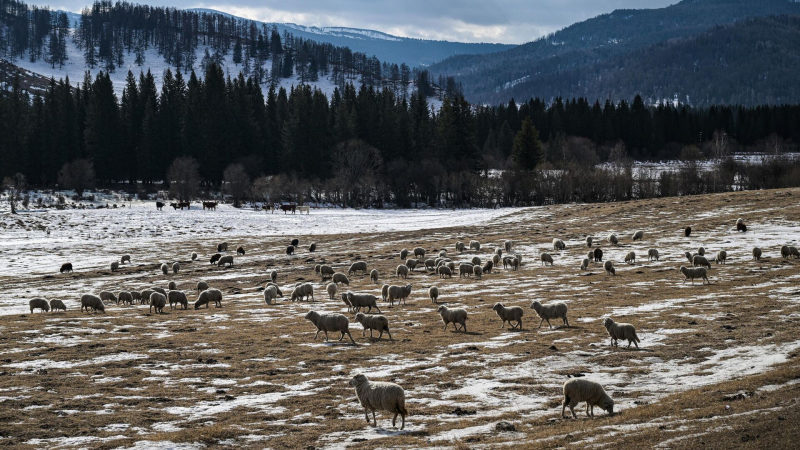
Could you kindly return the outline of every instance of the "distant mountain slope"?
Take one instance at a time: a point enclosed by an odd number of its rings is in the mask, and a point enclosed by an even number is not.
[[[311,40],[349,48],[354,51],[362,52],[370,56],[376,56],[380,61],[400,64],[405,63],[412,67],[427,66],[455,55],[486,54],[514,48],[514,45],[490,43],[467,43],[417,39],[395,36],[378,31],[372,30],[342,27],[315,27],[286,23],[257,22],[277,27],[280,33],[287,31],[298,37]],[[229,17],[239,17],[211,9],[201,8],[196,8],[191,11],[225,15]],[[250,19],[239,18],[245,21]]]
[[[589,66],[662,42],[690,37],[706,31],[715,26],[729,24],[748,18],[784,14],[800,14],[800,3],[787,0],[685,0],[677,4],[664,8],[645,10],[618,10],[575,24],[544,38],[502,52],[486,55],[457,56],[431,66],[431,73],[453,75],[463,84],[466,96],[473,101],[490,102],[507,101],[512,95],[528,97],[527,92],[516,88],[522,84],[532,86],[528,81],[578,69],[589,70]],[[554,94],[538,91],[547,98]]]

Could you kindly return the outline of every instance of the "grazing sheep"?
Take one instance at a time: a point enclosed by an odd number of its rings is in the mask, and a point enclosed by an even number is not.
[[[550,266],[553,266],[553,259],[551,255],[545,252],[542,252],[540,256],[541,261],[543,266],[547,266],[548,262]]]
[[[162,264],[160,267],[161,270],[164,275],[167,275],[169,272],[169,267],[166,263],[162,263]]]
[[[562,419],[564,416],[565,408],[569,406],[573,419],[577,418],[574,408],[580,402],[586,402],[586,408],[587,416],[594,417],[593,412],[594,406],[598,406],[609,413],[609,415],[613,414],[614,401],[608,395],[600,384],[583,378],[574,378],[564,382],[563,389],[564,398],[562,406]]]
[[[405,266],[408,267],[409,270],[413,271],[416,267],[418,263],[418,260],[416,259],[407,259],[405,262]]]
[[[335,273],[334,269],[331,266],[327,265],[322,265],[319,272],[322,279],[324,282],[324,280],[332,278]]]
[[[181,291],[175,290],[169,290],[167,297],[171,309],[177,304],[182,305],[184,310],[188,309],[188,299],[185,293]]]
[[[152,291],[161,293],[161,294],[166,296],[167,293],[165,292],[167,291],[162,288],[158,287],[155,287],[151,288]]]
[[[270,280],[274,283],[276,282],[277,278],[277,271],[275,270],[271,270],[269,273]]]
[[[495,266],[498,266],[501,261],[501,256],[497,254],[496,254],[492,257],[492,261]]]
[[[636,256],[634,251],[631,251],[627,253],[624,259],[625,264],[626,263],[633,264],[635,263]]]
[[[589,235],[586,239],[586,243],[587,247],[591,248],[592,246],[593,238],[590,236]]]
[[[201,306],[205,305],[208,310],[209,305],[212,301],[217,308],[221,307],[222,295],[221,291],[214,289],[207,289],[199,294],[198,299],[193,306],[196,311]]]
[[[404,249],[401,250],[400,255],[400,259],[402,260],[406,260],[408,255],[409,255],[409,250],[404,248]]]
[[[543,305],[537,301],[533,301],[530,308],[534,309],[541,319],[540,324],[538,328],[541,328],[543,322],[546,320],[551,330],[552,326],[549,320],[552,319],[561,318],[565,326],[569,327],[567,316],[567,306],[565,303],[559,302]]]
[[[277,284],[271,282],[267,282],[266,286],[265,284],[265,289],[271,286],[275,287],[276,292],[278,297],[283,297],[283,294],[280,288]]]
[[[793,246],[789,246],[789,256],[791,257],[800,258],[800,251],[798,251],[797,247]]]
[[[706,267],[709,269],[711,268],[711,265],[709,261],[703,256],[699,255],[695,255],[692,259],[692,264],[697,267],[697,266],[701,266]]]
[[[495,254],[502,257],[503,251],[503,249],[501,248],[496,248],[495,250]]]
[[[278,296],[277,289],[275,285],[268,285],[264,290],[264,297],[266,305],[271,305]],[[330,297],[333,299],[333,296]]]
[[[582,261],[580,268],[580,270],[584,271],[587,270],[588,266],[589,266],[590,262],[589,258],[584,258]]]
[[[429,258],[424,261],[424,265],[426,270],[435,270],[436,264],[437,259],[441,260],[446,258],[441,257],[436,259]]]
[[[109,291],[101,291],[99,294],[100,299],[104,301],[118,303],[117,298],[115,294]]]
[[[609,317],[604,319],[603,324],[607,330],[611,339],[611,346],[618,346],[618,340],[628,340],[628,346],[629,348],[632,342],[638,350],[638,344],[640,340],[637,335],[633,325],[625,323],[617,323]]]
[[[315,243],[311,243],[309,247],[309,252],[313,252],[312,253],[316,251],[317,244]]]
[[[314,339],[315,340],[320,332],[324,332],[325,336],[325,341],[328,341],[328,331],[335,332],[337,331],[341,333],[340,342],[346,334],[354,345],[356,344],[349,331],[349,321],[345,315],[336,313],[323,313],[321,314],[315,311],[309,311],[305,316],[305,318],[313,323],[317,329]]]
[[[291,240],[290,245],[294,247],[298,247],[299,245],[299,239],[295,238]]]
[[[88,313],[90,308],[95,312],[98,311],[105,312],[104,304],[100,298],[96,296],[90,294],[86,294],[81,297],[81,309],[82,313],[85,309]]]
[[[291,256],[294,252],[295,251],[295,247],[290,245],[286,248],[285,252],[287,256]]]
[[[373,338],[373,330],[380,332],[378,339],[381,339],[384,331],[389,335],[389,339],[393,341],[393,339],[389,330],[388,319],[382,315],[372,315],[359,312],[355,316],[355,320],[362,325],[362,336],[365,336],[366,329],[370,329],[370,338]]]
[[[441,317],[444,324],[444,330],[446,330],[449,323],[453,323],[456,331],[460,330],[458,326],[460,323],[463,333],[467,331],[466,327],[467,313],[465,309],[460,308],[448,309],[445,305],[441,305],[437,310]]]
[[[481,266],[479,265],[475,265],[473,268],[473,272],[474,276],[478,279],[481,279],[482,277],[483,271]]]
[[[703,246],[699,247],[697,254],[701,256],[704,256],[705,254],[705,250]]]
[[[753,259],[759,262],[762,255],[762,250],[758,247],[754,247],[752,251]]]
[[[438,257],[445,258],[447,257],[447,251],[443,249],[439,251],[438,256]]]
[[[233,255],[225,255],[220,258],[218,262],[218,267],[224,267],[227,263],[228,267],[232,267],[234,264],[234,259]]]
[[[290,300],[294,302],[298,300],[307,300],[310,298],[314,302],[313,285],[310,283],[304,283],[295,287],[293,291],[290,296]]]
[[[522,264],[522,255],[518,254],[517,253],[514,257],[517,261],[517,266],[523,265]]]
[[[152,289],[143,289],[139,294],[139,298],[140,304],[144,304],[148,302],[149,300],[150,294],[155,291]]]
[[[357,261],[359,262],[352,263],[348,270],[348,275],[352,275],[359,271],[365,274],[366,274],[367,270],[368,270],[367,265],[367,263],[363,261]]]
[[[503,268],[506,269],[511,266],[513,265],[513,259],[515,259],[511,256],[504,256],[502,260],[503,264]]]
[[[141,295],[140,291],[130,291],[132,297],[134,301],[138,301],[141,300]]]
[[[342,293],[341,296],[341,298],[344,304],[347,306],[348,312],[353,312],[353,307],[348,298],[347,293]]]
[[[721,263],[725,264],[727,259],[727,252],[724,250],[718,251],[714,259],[717,264]]]
[[[494,264],[492,260],[488,260],[484,266],[483,265],[482,271],[489,274],[491,273],[494,267]]]
[[[415,257],[420,258],[424,258],[426,252],[424,248],[418,247],[417,247],[413,249],[413,253]]]
[[[338,290],[338,286],[334,283],[330,283],[326,286],[326,290],[329,296],[329,300],[333,300]]]
[[[652,260],[658,261],[660,256],[658,250],[654,248],[652,248],[648,250],[648,261],[654,261]]]
[[[788,258],[789,254],[789,246],[785,245],[783,245],[780,251],[781,255],[784,259]]]
[[[618,243],[618,239],[616,235],[612,233],[612,234],[609,235],[607,239],[609,243],[613,245],[617,245]]]
[[[393,306],[393,302],[398,299],[398,306],[401,300],[405,305],[407,297],[411,295],[412,285],[408,284],[410,285],[402,286],[393,285],[388,288],[388,293],[387,298],[391,306]]]
[[[210,264],[216,264],[222,256],[220,253],[216,253],[210,257]]]
[[[455,247],[456,251],[460,252],[464,252],[466,247],[464,243],[460,241],[458,241],[457,243],[456,241]]]
[[[603,252],[600,248],[596,248],[593,252],[593,256],[594,262],[602,262],[603,256]]]
[[[170,290],[174,290],[177,289],[177,285],[176,282],[172,281],[170,281],[168,285],[168,289]]]
[[[50,301],[50,308],[54,313],[57,309],[58,310],[66,311],[66,307],[62,300],[54,299]]]
[[[239,246],[236,251],[237,255],[245,255],[245,249],[241,246]]]
[[[613,265],[613,262],[609,260],[604,263],[604,270],[608,273],[612,275],[615,275],[615,269]]]
[[[370,278],[371,282],[376,283],[378,283],[379,277],[379,273],[377,269],[372,269],[370,273]]]
[[[131,260],[131,256],[129,255],[123,255],[120,260],[120,263],[123,264],[130,264]]]
[[[452,276],[452,272],[450,268],[445,265],[442,265],[437,268],[438,275],[439,273],[440,278],[451,278]]]
[[[150,296],[149,301],[150,307],[148,312],[152,312],[154,307],[157,314],[163,313],[163,309],[166,305],[166,297],[162,294],[157,292],[153,292]]]
[[[354,312],[359,312],[361,308],[368,308],[367,313],[371,312],[371,309],[374,308],[380,313],[381,312],[377,304],[377,297],[373,295],[369,294],[355,294],[349,290],[346,294],[349,304],[352,305]]]
[[[119,268],[119,263],[115,261],[110,264],[110,268],[111,272],[116,272]]]
[[[118,295],[118,302],[124,304],[128,303],[126,304],[132,305],[134,300],[133,295],[128,291],[120,291]]]
[[[71,263],[66,263],[62,264],[59,271],[61,272],[59,273],[71,272],[69,273],[73,272],[73,267]]]
[[[50,308],[50,305],[47,300],[40,298],[34,298],[29,301],[30,313],[33,314],[34,310],[38,308],[43,312],[49,312]]]
[[[388,297],[388,291],[390,286],[388,284],[384,284],[382,287],[381,291],[382,299],[385,303],[387,301]]]
[[[698,267],[688,268],[682,265],[679,270],[685,276],[684,283],[687,279],[691,279],[692,285],[695,278],[700,278],[710,284],[710,283],[707,277],[707,269],[704,267]]]
[[[369,411],[372,411],[373,419],[373,426],[377,426],[375,415],[376,410],[386,411],[394,414],[392,421],[392,426],[396,427],[396,419],[398,414],[402,417],[401,430],[404,429],[405,422],[405,418],[408,413],[405,406],[405,394],[403,388],[395,383],[369,381],[363,374],[356,374],[348,384],[355,388],[357,397],[360,403],[364,407],[365,417],[368,424],[369,422]]]
[[[217,245],[217,252],[220,253],[228,250],[228,243],[226,242],[224,242]]]
[[[736,223],[736,225],[737,231],[742,232],[746,232],[747,230],[747,228],[743,221],[743,219],[739,218]]]
[[[178,262],[174,262],[176,263],[173,263],[172,268],[173,274],[177,274],[179,272],[180,268],[180,264]],[[231,260],[231,266],[232,264],[232,256],[230,256]]]
[[[480,251],[481,246],[480,242],[479,242],[475,240],[471,240],[469,244],[469,247],[471,250]]]
[[[513,245],[513,241],[511,240],[506,240],[504,243],[504,245],[505,251],[510,253],[512,250]]]
[[[396,276],[401,278],[406,279],[408,278],[409,270],[408,266],[407,266],[403,264],[397,266],[396,271]]]
[[[193,252],[191,255],[191,260],[193,261],[197,260],[198,257],[197,253]]]
[[[565,250],[566,246],[562,239],[554,238],[552,241],[554,251],[558,251]]]
[[[459,277],[461,278],[465,276],[466,275],[467,277],[471,277],[473,273],[473,265],[469,263],[462,263],[460,264],[459,265]]]
[[[199,281],[196,286],[196,290],[199,292],[201,292],[209,288],[209,286],[206,282],[202,281]]]
[[[644,236],[644,231],[640,230],[637,231],[632,234],[632,239],[633,241],[642,240]]]
[[[692,263],[694,255],[693,255],[688,251],[684,253],[684,255],[690,264],[691,263]]]
[[[474,265],[481,265],[482,263],[482,261],[480,257],[479,257],[476,256],[471,259],[471,263]]]
[[[429,289],[429,296],[433,304],[434,303],[438,303],[439,291],[438,287],[432,285]]]
[[[524,312],[522,308],[518,306],[506,307],[501,303],[497,302],[492,308],[502,320],[501,329],[505,327],[505,323],[508,322],[512,327],[512,329],[518,328],[522,331],[522,317]],[[512,322],[518,322],[515,326]]]
[[[684,230],[684,233],[685,237],[690,237],[692,231],[692,227],[691,226],[687,226]]]

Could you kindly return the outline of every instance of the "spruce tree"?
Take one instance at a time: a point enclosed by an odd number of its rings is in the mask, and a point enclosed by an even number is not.
[[[542,144],[539,138],[538,132],[531,122],[530,118],[525,118],[523,122],[520,130],[515,137],[512,152],[512,159],[517,169],[522,170],[533,170],[543,159],[544,153]]]

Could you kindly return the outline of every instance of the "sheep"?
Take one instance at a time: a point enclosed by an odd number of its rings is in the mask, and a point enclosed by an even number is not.
[[[155,291],[151,289],[144,289],[146,290],[142,290],[139,294],[139,298],[140,304],[144,304],[149,301],[150,294]]]
[[[402,260],[406,260],[409,253],[409,250],[404,248],[400,252],[400,259]]]
[[[163,313],[163,309],[166,305],[166,297],[162,294],[157,292],[153,292],[150,296],[149,300],[150,304],[149,312],[152,312],[153,308],[155,308],[156,313]]]
[[[141,293],[138,291],[130,291],[131,296],[134,301],[140,301],[141,299]]]
[[[496,248],[495,250],[495,254],[502,257],[503,251],[503,249],[501,248]]]
[[[483,265],[482,271],[489,274],[491,273],[494,267],[494,264],[492,260],[488,260],[484,266]]]
[[[783,245],[780,251],[781,255],[784,259],[788,258],[789,254],[789,246],[785,245]]]
[[[439,251],[438,256],[439,257],[446,258],[447,256],[447,251],[444,249],[443,249]]]
[[[545,266],[549,263],[550,266],[553,266],[554,263],[551,255],[545,252],[542,252],[540,256],[541,261],[543,266]]]
[[[191,256],[191,260],[193,261],[197,260],[198,256],[197,253],[193,252],[192,252]]]
[[[99,298],[104,301],[112,302],[117,303],[117,298],[115,294],[109,291],[101,291],[99,294]]]
[[[358,312],[362,308],[368,308],[367,313],[371,312],[371,309],[374,308],[380,313],[381,312],[377,304],[377,297],[373,295],[369,294],[355,294],[349,290],[346,294],[348,302],[353,307],[353,311]]]
[[[613,414],[614,401],[610,398],[601,385],[595,382],[581,378],[573,378],[564,383],[563,388],[564,400],[563,400],[561,416],[564,417],[565,408],[569,406],[573,419],[577,418],[574,408],[578,403],[585,401],[587,416],[594,417],[593,412],[594,406],[598,406],[609,413],[609,415]]]
[[[501,256],[496,254],[492,257],[492,261],[495,266],[498,266],[501,261]]]
[[[167,294],[166,290],[162,289],[164,288],[156,287],[154,287],[150,289],[152,290],[152,291],[161,293],[161,294],[166,296]]]
[[[469,263],[463,263],[459,264],[459,277],[461,278],[465,276],[470,277],[472,276],[473,272],[473,265]]]
[[[636,256],[634,251],[631,251],[627,253],[624,259],[624,262],[627,263],[631,264],[635,264],[635,262]]]
[[[428,293],[432,303],[438,303],[439,291],[438,287],[432,285],[429,289]]]
[[[347,293],[342,293],[341,296],[341,298],[343,302],[347,307],[348,312],[352,312],[354,311],[353,307],[348,298]]]
[[[592,247],[593,239],[591,236],[588,236],[586,239],[586,245],[589,249],[590,248]]]
[[[169,290],[173,290],[177,289],[177,285],[176,282],[172,281],[171,280],[168,284],[168,288]]]
[[[684,253],[684,255],[687,259],[689,263],[692,263],[694,254],[693,256],[689,251],[688,253],[688,251]]]
[[[709,270],[711,267],[711,265],[709,261],[703,256],[699,255],[695,255],[692,259],[692,263],[695,267],[700,266],[707,267]]]
[[[162,263],[160,267],[161,270],[164,275],[167,275],[169,271],[169,267],[166,263]]]
[[[308,251],[313,253],[314,252],[316,251],[317,245],[316,243],[311,243],[313,244],[310,244]]]
[[[582,261],[580,268],[581,271],[583,271],[587,270],[588,266],[589,266],[590,262],[589,258],[584,258]]]
[[[550,324],[549,319],[561,318],[565,327],[569,327],[567,316],[567,306],[565,303],[559,302],[543,305],[537,301],[531,302],[531,308],[534,309],[541,319],[539,327],[540,329],[544,321],[547,321],[550,329],[552,329],[552,325]]]
[[[333,300],[338,290],[338,286],[334,283],[330,283],[326,286],[326,290],[329,296],[329,300]]]
[[[481,266],[477,265],[476,264],[473,268],[473,272],[474,276],[478,279],[481,279],[482,277],[483,271]]]
[[[226,242],[224,242],[217,245],[217,252],[220,253],[228,250],[228,243]]]
[[[747,228],[743,221],[743,219],[739,218],[736,223],[736,225],[737,231],[742,232],[746,232],[747,230]]]
[[[264,289],[264,298],[265,302],[267,305],[271,305],[274,299],[278,297],[277,289],[275,286],[272,285],[268,286]],[[333,299],[333,296],[331,296],[331,299]]]
[[[687,226],[686,228],[685,226],[684,233],[685,237],[690,237],[692,231],[692,227],[691,226]]]
[[[66,311],[66,307],[63,301],[55,299],[52,300],[50,300],[50,308],[54,313],[57,309],[58,310]]]
[[[411,271],[413,271],[416,267],[418,263],[418,260],[414,259],[407,259],[405,262],[405,266]]]
[[[603,252],[600,248],[596,248],[593,252],[593,256],[594,262],[602,262],[603,256]]]
[[[210,257],[210,264],[214,265],[215,264],[216,264],[221,257],[222,256],[220,253],[216,253]]]
[[[680,272],[685,276],[684,283],[689,278],[693,284],[694,279],[699,278],[704,279],[709,285],[710,283],[707,277],[707,269],[704,267],[698,267],[688,268],[684,266],[679,267]]]
[[[456,241],[455,247],[456,251],[464,253],[466,247],[464,243],[460,241],[458,241],[457,243]]]
[[[727,252],[724,250],[720,250],[722,251],[718,251],[714,259],[717,264],[721,263],[725,264],[727,259]]]
[[[98,311],[105,312],[104,304],[100,298],[94,295],[86,294],[81,297],[81,310],[83,313],[84,309],[88,312],[90,308],[95,312]]]
[[[110,264],[110,268],[111,272],[116,272],[119,268],[119,263],[116,261],[115,261]]]
[[[364,273],[365,275],[368,269],[367,267],[367,263],[363,261],[357,261],[359,262],[352,263],[348,270],[348,275],[352,275],[359,271]]]
[[[445,265],[443,265],[438,267],[437,271],[441,279],[442,278],[451,278],[452,276],[452,272],[450,268]]]
[[[616,235],[612,233],[612,234],[609,235],[607,239],[608,242],[613,245],[617,245],[618,243],[618,239]]]
[[[513,245],[513,241],[511,240],[506,240],[504,243],[504,247],[506,252],[511,252]]]
[[[393,341],[389,328],[388,319],[382,315],[372,315],[359,312],[355,315],[355,320],[362,325],[362,336],[365,336],[366,329],[370,329],[370,338],[373,338],[373,330],[380,332],[378,339],[381,339],[384,331],[389,335],[389,339]]]
[[[401,300],[405,304],[407,298],[410,294],[412,289],[412,285],[408,284],[410,285],[402,286],[393,285],[388,288],[388,292],[387,299],[393,307],[394,300],[398,300],[399,305]]]
[[[179,272],[180,268],[180,264],[177,262],[176,262],[172,264],[172,268],[173,274],[177,274]],[[232,255],[230,258],[231,258],[232,261]]]
[[[697,254],[703,256],[705,255],[705,250],[703,246],[699,247]]]
[[[291,240],[290,245],[294,247],[298,247],[299,245],[299,239],[295,238]]]
[[[554,251],[558,251],[565,250],[566,246],[562,239],[554,238],[552,241]]]
[[[638,343],[641,342],[636,333],[635,328],[633,325],[625,323],[617,323],[609,317],[603,320],[603,324],[607,330],[611,339],[611,346],[618,346],[618,340],[628,340],[628,346],[629,348],[632,342],[638,350]]]
[[[277,294],[277,297],[283,297],[283,294],[280,288],[277,284],[271,282],[267,282],[266,286],[265,284],[265,289],[270,287],[270,286],[274,287]]]
[[[370,273],[370,281],[377,284],[378,282],[379,277],[379,273],[377,269],[372,269]]]
[[[654,248],[652,248],[648,250],[648,261],[654,261],[652,260],[658,261],[660,256],[658,250]]]
[[[403,264],[397,266],[396,271],[396,276],[400,278],[406,279],[408,278],[409,270],[408,266],[407,266]]]
[[[387,301],[388,297],[388,291],[390,286],[388,284],[384,284],[381,289],[381,293],[382,299],[384,302]]]
[[[360,404],[364,407],[365,417],[368,424],[369,422],[369,411],[372,410],[373,420],[373,426],[377,426],[375,415],[376,410],[386,411],[394,414],[392,421],[392,426],[396,427],[396,420],[398,413],[401,417],[401,430],[404,429],[405,422],[405,418],[408,413],[405,406],[405,393],[402,387],[394,383],[369,381],[363,374],[358,374],[353,377],[349,383],[350,386],[355,388],[356,394]]]
[[[797,247],[793,246],[789,246],[789,256],[791,257],[800,258],[800,251],[798,251]]]
[[[132,295],[131,292],[127,291],[120,291],[118,295],[118,302],[124,304],[128,303],[126,304],[132,305],[134,300]]]
[[[234,256],[232,255],[225,255],[220,258],[218,262],[218,267],[224,267],[227,263],[228,267],[232,267],[234,264]]]
[[[271,270],[269,273],[270,280],[274,283],[276,282],[277,278],[277,271],[275,270]]]
[[[198,294],[198,299],[193,306],[196,311],[201,306],[205,305],[208,310],[209,307],[209,303],[214,302],[217,308],[221,307],[222,295],[221,291],[214,289],[208,289]]]
[[[635,232],[634,232],[632,236],[632,239],[633,241],[642,240],[644,236],[644,232],[643,230],[639,230]]]
[[[244,250],[243,246],[239,246],[236,251],[237,255],[245,255],[245,248]]]
[[[59,271],[60,273],[73,272],[73,267],[71,263],[65,263],[63,264],[62,264]]]
[[[332,278],[335,273],[334,269],[331,266],[327,265],[322,265],[319,272],[322,279],[324,282],[324,280]]]
[[[463,332],[467,333],[466,325],[467,315],[467,311],[462,308],[449,309],[446,305],[441,305],[437,310],[441,317],[444,324],[444,330],[446,330],[449,323],[453,323],[456,331],[460,330],[458,326],[460,324]]]
[[[50,306],[46,299],[40,298],[34,298],[29,301],[30,313],[33,314],[34,310],[38,308],[43,312],[50,312]]]
[[[480,257],[476,256],[471,259],[471,264],[474,265],[481,265],[482,263],[482,261]]]
[[[521,262],[520,257],[518,254],[517,256],[513,257],[510,262],[511,268],[514,271],[518,270]]]
[[[333,332],[337,331],[341,333],[340,341],[344,338],[345,334],[349,337],[354,346],[356,344],[349,331],[349,320],[343,314],[333,313],[323,313],[321,314],[315,311],[309,311],[305,316],[305,318],[313,323],[317,329],[314,339],[315,340],[320,332],[324,332],[325,336],[325,341],[328,341],[328,330]]]
[[[503,268],[506,269],[510,266],[514,265],[513,264],[513,260],[514,258],[510,256],[506,256],[502,258],[503,264]]]
[[[508,322],[512,327],[512,329],[519,328],[517,329],[522,330],[522,317],[524,313],[523,309],[518,306],[506,307],[501,303],[494,303],[493,309],[502,320],[501,329],[505,327],[505,323]],[[517,322],[517,324],[513,326],[512,322]]]
[[[413,249],[413,253],[415,257],[420,258],[424,258],[426,252],[424,248],[418,247],[417,247]]]
[[[319,274],[321,266],[320,264],[316,264],[314,267],[314,269],[315,273]]]
[[[436,264],[437,259],[445,259],[440,257],[440,258],[435,259],[429,258],[424,261],[424,265],[426,270],[435,270]]]
[[[295,251],[295,247],[290,245],[286,248],[285,252],[287,256],[291,256],[294,252]]]
[[[754,247],[752,251],[753,259],[759,262],[762,255],[762,250],[758,247]]]
[[[126,254],[121,257],[120,262],[122,264],[130,264],[131,262],[131,256]]]
[[[202,281],[199,281],[196,286],[196,290],[199,292],[201,292],[209,288],[209,286],[206,282]]]
[[[455,272],[455,263],[451,261],[449,261],[444,264],[452,271],[450,272]]]
[[[480,242],[479,242],[475,240],[471,240],[469,244],[469,247],[471,250],[480,251],[481,246]]]
[[[293,291],[290,296],[291,301],[306,300],[310,297],[312,301],[314,301],[313,286],[309,283],[303,283],[296,287]]]
[[[615,269],[612,261],[609,260],[604,263],[604,270],[608,273],[612,275],[615,275]]]
[[[184,310],[188,309],[188,300],[186,295],[184,292],[176,290],[169,290],[167,297],[171,309],[175,306],[172,306],[178,304],[182,305]]]

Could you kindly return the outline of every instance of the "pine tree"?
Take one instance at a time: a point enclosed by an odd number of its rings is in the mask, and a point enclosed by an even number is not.
[[[515,135],[512,153],[512,159],[517,169],[522,170],[530,170],[535,169],[538,164],[543,161],[544,153],[543,147],[536,129],[529,118],[525,118],[522,123],[521,130]]]

